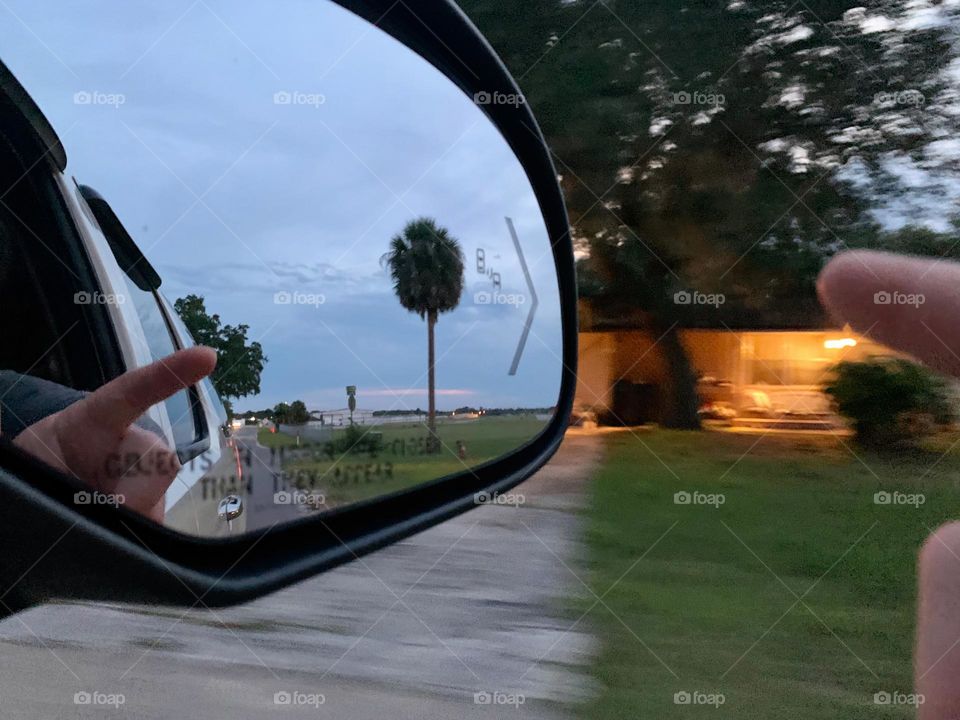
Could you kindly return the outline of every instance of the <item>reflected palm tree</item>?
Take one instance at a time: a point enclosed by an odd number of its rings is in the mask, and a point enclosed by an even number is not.
[[[391,239],[389,250],[380,260],[389,270],[395,292],[402,306],[427,321],[428,335],[428,427],[433,451],[438,447],[435,418],[435,349],[434,330],[439,314],[451,311],[458,306],[464,285],[464,257],[459,241],[432,218],[420,217],[406,224],[402,231]]]

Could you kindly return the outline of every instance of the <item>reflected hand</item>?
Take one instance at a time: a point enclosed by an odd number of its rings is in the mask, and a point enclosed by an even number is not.
[[[942,372],[960,377],[960,265],[947,261],[899,256],[887,253],[855,251],[837,255],[822,272],[817,286],[821,299],[836,321],[849,323],[854,329],[896,349],[907,352]],[[917,634],[915,657],[916,692],[925,697],[918,709],[918,717],[923,720],[960,717],[960,522],[951,522],[937,529],[924,543],[918,562],[919,583]],[[882,303],[890,297],[876,294],[894,292],[913,297],[913,302]]]
[[[164,495],[180,468],[176,454],[157,435],[134,424],[149,408],[209,375],[216,365],[216,352],[209,348],[197,347],[180,351],[147,366],[123,374],[72,405],[26,428],[13,440],[15,444],[54,468],[77,477],[96,491],[122,496],[125,506],[159,522],[163,521]]]

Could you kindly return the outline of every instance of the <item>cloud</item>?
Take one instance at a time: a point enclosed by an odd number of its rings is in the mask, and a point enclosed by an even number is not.
[[[373,397],[401,397],[417,395],[422,396],[428,394],[428,388],[387,388],[371,390],[365,390],[362,395]],[[477,395],[477,390],[466,389],[436,388],[435,395],[442,397],[451,397],[470,396]]]

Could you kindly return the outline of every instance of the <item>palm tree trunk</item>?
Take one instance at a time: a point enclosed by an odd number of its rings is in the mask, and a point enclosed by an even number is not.
[[[434,311],[429,311],[427,316],[428,330],[428,423],[430,452],[436,452],[439,448],[439,441],[436,433],[435,404],[435,353],[434,330],[438,314]]]

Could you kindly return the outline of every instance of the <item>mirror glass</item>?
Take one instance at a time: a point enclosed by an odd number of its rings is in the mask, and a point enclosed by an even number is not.
[[[555,267],[542,215],[522,166],[479,106],[490,102],[522,103],[524,98],[489,94],[468,97],[422,58],[371,25],[329,2],[232,3],[207,0],[185,7],[159,2],[71,4],[9,0],[2,58],[57,130],[69,159],[62,190],[88,237],[83,251],[102,286],[71,288],[82,313],[106,310],[124,352],[142,366],[192,339],[218,347],[221,359],[213,377],[153,408],[144,420],[177,449],[183,466],[162,499],[164,524],[208,537],[242,533],[422,484],[499,458],[537,437],[554,414],[561,378],[561,324]],[[11,368],[70,386],[69,377],[47,362],[31,367],[28,357]]]

